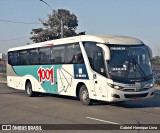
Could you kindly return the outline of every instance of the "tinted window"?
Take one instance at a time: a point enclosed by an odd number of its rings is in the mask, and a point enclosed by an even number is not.
[[[18,65],[28,65],[29,63],[28,57],[27,59],[28,54],[27,50],[22,50],[24,51],[19,51],[18,61],[19,61]]]
[[[128,52],[126,48],[120,50],[116,50],[111,47],[110,46],[111,51],[110,49],[111,57],[111,61],[110,59],[109,64],[116,65],[122,64],[126,62],[127,60],[128,62]]]
[[[9,52],[8,55],[8,64],[12,65],[15,66],[13,65],[18,65],[18,52],[14,51],[16,52]]]
[[[48,47],[44,48],[39,48],[39,64],[49,64],[50,62],[50,48]]]
[[[109,61],[108,62],[109,73],[112,78],[121,81],[127,81],[131,82],[140,81],[144,81],[152,78],[152,73],[149,56],[147,50],[145,46],[132,46],[114,45],[109,45],[111,56],[111,60]]]
[[[66,54],[65,63],[78,64],[84,63],[83,57],[81,51],[79,44],[70,44],[66,46]]]
[[[51,50],[51,63],[55,64],[54,63],[60,64],[64,63],[65,55],[65,46],[54,46],[56,47],[52,47]]]
[[[38,55],[38,49],[32,49],[28,51],[29,55],[28,57],[27,57],[30,63],[30,65],[35,65],[39,64]]]
[[[97,43],[91,42],[85,42],[84,45],[84,47],[86,51],[88,58],[88,59],[90,63],[91,68],[95,71],[105,76],[106,75],[104,61],[103,53],[102,48],[99,47],[95,44]]]
[[[50,47],[44,47],[32,49],[18,51],[10,52],[8,54],[8,62],[12,65],[32,65],[55,64],[61,64],[65,63],[70,64],[79,64],[84,63],[83,57],[81,51],[79,44],[78,43],[76,44],[70,44],[58,46]]]

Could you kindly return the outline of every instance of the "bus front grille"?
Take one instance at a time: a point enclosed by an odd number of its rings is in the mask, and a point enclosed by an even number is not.
[[[128,89],[127,87],[127,89],[123,89],[122,91],[129,92],[137,92],[146,91],[150,89],[148,88],[144,88],[140,89],[132,88]]]
[[[142,98],[147,96],[148,94],[149,93],[144,93],[142,94],[124,94],[125,98]]]

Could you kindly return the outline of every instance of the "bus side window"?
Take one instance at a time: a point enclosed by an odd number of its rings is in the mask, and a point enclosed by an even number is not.
[[[83,64],[84,62],[84,61],[81,51],[80,47],[78,43],[74,44],[68,44],[66,47],[66,57],[65,55],[66,59],[65,57],[65,63],[72,64]]]
[[[8,55],[8,64],[13,65],[13,52],[9,52]]]
[[[38,49],[31,49],[27,52],[29,52],[28,56],[29,55],[28,57],[30,61],[30,65],[35,65],[39,64],[38,57]]]
[[[83,58],[82,53],[77,53],[79,54],[74,54],[72,59],[71,63],[78,64],[83,64],[84,63],[84,59]]]
[[[12,58],[13,65],[18,65],[18,52],[16,51],[14,52],[13,53],[13,60]]]
[[[27,50],[21,50],[23,51],[19,51],[18,62],[19,62],[18,65],[28,65],[28,59],[27,54]]]
[[[102,48],[98,47],[95,42],[84,42],[83,45],[84,43],[84,47],[86,51],[86,53],[88,57],[89,62],[92,69],[96,72],[104,76],[106,76],[105,68],[105,64],[103,55]]]
[[[44,47],[46,48],[39,48],[39,64],[43,65],[44,64],[49,64],[50,62],[50,48],[48,47]]]
[[[72,64],[74,59],[74,44],[70,44],[66,45],[66,50],[65,63],[70,64]]]
[[[65,46],[55,46],[51,48],[51,58],[50,59],[51,63],[56,64],[60,64],[64,63],[65,55]]]
[[[103,75],[104,75],[105,70],[104,65],[104,61],[102,52],[96,51],[94,51],[93,60],[93,69],[97,72]]]

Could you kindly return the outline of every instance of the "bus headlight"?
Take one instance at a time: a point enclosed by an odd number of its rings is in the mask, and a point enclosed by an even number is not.
[[[123,89],[123,87],[116,85],[108,83],[108,85],[112,88],[117,89],[115,90],[119,90]]]
[[[152,82],[149,87],[150,88],[152,88],[154,85]]]

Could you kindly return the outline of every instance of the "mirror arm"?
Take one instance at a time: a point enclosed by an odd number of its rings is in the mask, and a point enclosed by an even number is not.
[[[105,57],[105,60],[110,60],[110,50],[106,45],[102,44],[97,44],[97,46],[101,47],[103,49]]]
[[[152,51],[150,47],[147,45],[145,45],[149,54],[150,59],[152,59],[152,55],[153,57],[152,52]]]

